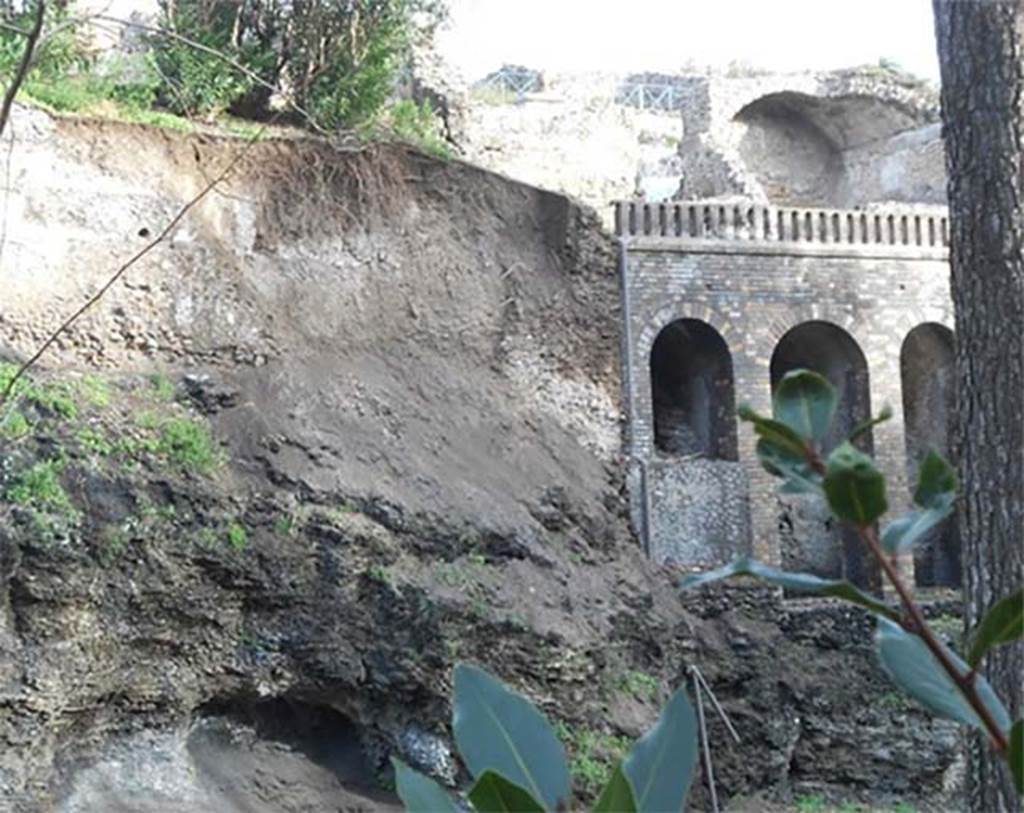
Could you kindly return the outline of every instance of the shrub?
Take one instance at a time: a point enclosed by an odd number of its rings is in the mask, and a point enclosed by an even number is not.
[[[20,411],[11,410],[4,414],[0,415],[0,437],[12,440],[27,436],[32,430],[32,426]]]
[[[248,542],[248,534],[244,526],[239,521],[233,521],[228,525],[227,532],[227,540],[230,546],[236,550],[244,550]]]
[[[12,400],[22,398],[59,418],[75,419],[78,411],[73,388],[64,382],[38,383],[27,376],[22,376],[15,385],[11,393]],[[18,365],[7,363],[0,363],[0,393],[5,391],[17,372]]]
[[[45,13],[44,33],[34,53],[32,67],[26,79],[30,83],[59,79],[86,68],[89,62],[87,54],[80,41],[76,27],[71,21],[65,4],[50,3]],[[11,79],[21,62],[26,38],[18,32],[31,30],[37,7],[33,1],[15,10],[12,4],[0,4],[0,20],[4,25],[0,30],[0,79],[4,84]]]
[[[164,79],[160,96],[172,109],[191,115],[229,110],[265,114],[272,87],[286,90],[299,108],[307,112],[318,126],[329,129],[352,127],[373,120],[393,92],[398,72],[417,34],[434,26],[446,12],[436,0],[306,0],[300,3],[214,0],[162,0],[163,24],[168,30],[227,57],[247,69],[241,72],[222,57],[171,37],[157,35],[152,41]]]
[[[65,464],[57,459],[37,462],[17,476],[6,492],[6,498],[11,502],[22,506],[64,514],[73,514],[75,510],[59,478]]]
[[[429,101],[424,100],[420,105],[410,100],[401,100],[389,107],[384,115],[385,128],[395,137],[411,144],[434,156],[447,159],[452,156],[452,149],[442,136],[440,122]]]
[[[75,390],[85,401],[89,405],[98,409],[103,409],[109,406],[112,399],[112,395],[110,387],[105,380],[95,375],[87,374],[75,383]]]
[[[185,469],[200,472],[208,472],[217,466],[221,459],[208,428],[204,423],[186,418],[173,418],[163,423],[156,446],[156,451],[164,455],[173,463]]]
[[[156,35],[151,40],[156,65],[161,81],[158,88],[162,103],[175,112],[186,116],[212,115],[226,110],[243,99],[256,84],[253,78],[231,66],[223,57],[234,60],[253,70],[267,65],[273,54],[265,44],[240,41],[245,32],[238,31],[236,22],[250,3],[236,3],[219,0],[188,0],[173,3],[165,0],[161,4],[163,23],[170,31],[217,53],[212,53],[175,38]]]

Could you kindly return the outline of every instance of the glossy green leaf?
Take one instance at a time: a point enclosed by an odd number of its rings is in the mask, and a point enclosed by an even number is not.
[[[856,604],[877,615],[895,620],[899,620],[899,613],[874,597],[860,590],[849,581],[824,579],[810,574],[787,572],[768,566],[749,558],[745,557],[715,570],[689,576],[680,583],[681,589],[689,589],[736,575],[755,576],[788,590],[834,597]]]
[[[636,743],[622,764],[622,769],[633,791],[637,811],[678,811],[682,809],[692,779],[697,758],[698,738],[695,714],[684,689],[676,691],[663,710],[655,726]]]
[[[468,796],[475,810],[481,813],[544,813],[544,807],[523,788],[509,781],[493,770],[487,770],[480,777],[469,792]]]
[[[738,410],[738,414],[741,419],[752,423],[756,435],[761,439],[778,448],[781,453],[793,456],[801,459],[805,458],[806,441],[794,430],[780,421],[765,417],[754,411],[749,405],[743,404]]]
[[[412,769],[400,760],[392,757],[391,761],[394,767],[397,793],[409,813],[459,813],[459,808],[453,799],[437,782]]]
[[[456,667],[454,684],[453,731],[460,754],[473,777],[478,779],[489,769],[496,771],[509,781],[525,789],[548,809],[557,809],[560,804],[568,806],[570,795],[570,779],[563,745],[539,711],[527,700],[484,671],[472,666],[461,664]]]
[[[785,481],[781,489],[786,493],[822,493],[822,476],[813,471],[803,455],[795,456],[762,437],[756,447],[756,452],[763,467],[771,474],[781,478]]]
[[[825,438],[832,423],[837,406],[837,398],[834,388],[823,376],[808,370],[795,370],[784,375],[773,392],[773,417],[793,430],[803,438],[820,444]]]
[[[957,480],[955,472],[951,465],[939,454],[934,449],[929,451],[919,466],[918,475],[918,485],[914,494],[914,503],[926,508],[939,507],[945,504],[952,504],[957,488]]]
[[[1014,723],[1009,736],[1009,749],[1007,755],[1008,762],[1013,778],[1018,793],[1024,794],[1024,719],[1019,719]]]
[[[950,515],[953,509],[952,499],[943,506],[913,511],[889,523],[882,532],[881,539],[882,547],[887,553],[894,554],[908,550],[918,541]]]
[[[885,479],[877,469],[872,459],[857,450],[845,441],[829,455],[823,486],[831,510],[836,517],[861,527],[869,525],[884,513],[888,507],[886,495]]]
[[[637,809],[633,790],[628,779],[623,771],[622,762],[616,768],[610,780],[603,790],[593,809],[593,813],[637,813]]]
[[[1021,639],[1024,635],[1024,588],[1006,597],[990,608],[979,624],[973,635],[973,642],[968,655],[968,662],[975,667],[992,647]]]
[[[885,619],[879,619],[876,637],[876,647],[882,664],[892,679],[923,706],[939,716],[984,730],[984,726],[971,706],[919,636],[909,633],[897,624]],[[980,698],[1001,730],[1005,732],[1010,729],[1010,719],[1007,711],[986,680],[978,674],[975,678],[975,686]],[[966,663],[947,647],[941,645],[961,676],[965,676],[970,670]]]
[[[852,442],[870,430],[875,426],[889,420],[893,417],[893,413],[892,409],[889,405],[885,405],[877,416],[863,421],[856,426],[847,438],[847,442]]]

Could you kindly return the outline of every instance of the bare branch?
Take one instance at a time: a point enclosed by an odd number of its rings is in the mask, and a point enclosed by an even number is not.
[[[11,82],[5,92],[0,110],[0,136],[6,127],[15,98],[20,88],[24,82],[30,69],[36,45],[42,31],[46,8],[46,0],[37,0],[37,7],[32,29],[28,32],[24,50],[19,65]]]

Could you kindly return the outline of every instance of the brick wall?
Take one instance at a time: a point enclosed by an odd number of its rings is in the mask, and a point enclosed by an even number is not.
[[[874,429],[874,452],[889,481],[893,510],[909,507],[900,361],[902,343],[913,328],[924,323],[953,324],[943,223],[930,215],[922,233],[919,220],[909,230],[897,228],[872,244],[859,241],[859,232],[828,243],[813,240],[812,232],[775,235],[760,230],[760,223],[776,222],[776,210],[742,212],[742,220],[759,226],[746,234],[737,229],[694,236],[684,227],[664,237],[657,217],[620,217],[626,401],[629,420],[628,448],[633,523],[656,558],[702,567],[727,561],[744,549],[766,561],[781,562],[783,539],[793,528],[780,529],[780,508],[775,481],[761,469],[754,455],[755,437],[747,424],[739,425],[739,467],[743,476],[727,475],[728,463],[702,472],[692,471],[694,460],[674,459],[654,449],[650,357],[651,348],[661,329],[678,318],[698,319],[710,325],[724,338],[732,358],[736,404],[747,402],[761,412],[770,412],[770,364],[775,347],[787,331],[807,321],[826,321],[844,330],[856,343],[867,361],[871,410],[877,412],[885,403],[893,407],[894,419]],[[827,212],[841,222],[861,212]],[[901,213],[882,213],[883,222],[900,222]],[[672,544],[672,535],[685,528],[688,537]],[[669,213],[668,222],[685,221],[685,214]],[[802,541],[789,539],[787,545],[799,552]],[[806,554],[810,568],[823,556]],[[807,211],[807,222],[817,222],[817,212]],[[812,506],[802,512],[813,519]]]

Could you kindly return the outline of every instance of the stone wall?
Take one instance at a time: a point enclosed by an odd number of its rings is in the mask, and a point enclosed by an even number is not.
[[[683,136],[679,149],[683,172],[682,197],[689,199],[739,195],[758,201],[798,205],[860,206],[881,201],[944,203],[944,173],[936,91],[930,86],[882,69],[865,68],[824,73],[770,74],[745,77],[713,76],[693,80],[682,112]]]
[[[738,196],[764,203],[857,207],[889,201],[943,203],[945,184],[936,89],[920,81],[877,67],[818,73],[734,75],[718,72],[682,75],[544,74],[542,92],[519,94],[471,93],[462,145],[469,160],[528,182],[574,195],[604,213],[610,200],[635,195],[653,201],[677,198],[692,200]]]
[[[778,502],[775,481],[756,463],[754,436],[748,424],[739,426],[739,460],[749,482],[749,518],[736,514],[738,503],[713,497],[709,502],[688,476],[693,461],[663,454],[654,446],[650,360],[654,340],[666,326],[681,318],[701,320],[714,328],[727,344],[732,359],[736,403],[747,402],[758,411],[770,413],[773,354],[784,336],[802,323],[823,322],[846,334],[867,363],[868,401],[862,408],[876,412],[886,403],[894,409],[894,419],[875,428],[873,441],[879,464],[889,480],[892,508],[898,511],[909,503],[900,354],[906,337],[920,324],[952,325],[944,218],[938,209],[927,215],[896,210],[869,216],[861,212],[675,205],[620,208],[626,397],[629,420],[628,452],[634,525],[644,532],[650,554],[693,567],[726,562],[742,547],[767,560],[806,566],[821,572],[872,581],[848,555],[825,553],[826,539],[842,544],[830,527],[823,527],[816,545],[812,529],[828,522],[826,515],[813,505]],[[705,528],[703,548],[689,539],[668,543],[669,528]],[[749,523],[750,542],[740,544]]]

